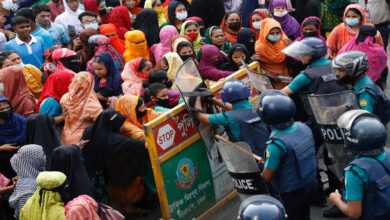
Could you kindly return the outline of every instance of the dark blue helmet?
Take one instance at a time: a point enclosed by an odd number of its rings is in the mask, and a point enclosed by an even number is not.
[[[272,220],[276,219],[281,220],[286,220],[287,216],[284,208],[282,204],[276,199],[270,196],[266,195],[256,195],[248,198],[242,202],[239,208],[239,213],[238,220]]]
[[[246,87],[243,82],[237,79],[232,79],[230,80],[225,82],[222,87],[221,92],[221,97],[223,102],[231,102],[248,98],[251,94],[249,88]]]
[[[312,60],[315,60],[320,58],[326,55],[327,53],[327,47],[324,41],[321,39],[317,37],[307,37],[309,38],[305,38],[299,42],[306,45],[314,49],[314,52],[312,56]]]
[[[337,123],[338,127],[343,130],[345,143],[346,148],[352,151],[362,155],[377,155],[384,152],[384,147],[386,142],[387,136],[386,128],[381,122],[375,115],[364,110],[351,110],[343,114],[338,118]]]
[[[295,114],[295,105],[291,98],[286,94],[278,90],[272,90],[268,90],[262,93],[259,97],[258,101],[260,118],[264,123],[272,128],[286,128],[292,125],[294,122],[293,118]]]
[[[300,56],[307,55],[311,55],[311,60],[314,61],[326,55],[327,53],[327,48],[325,42],[319,38],[315,37],[307,37],[300,41],[296,41],[292,44],[286,48],[282,50],[282,52],[289,56],[299,60]]]

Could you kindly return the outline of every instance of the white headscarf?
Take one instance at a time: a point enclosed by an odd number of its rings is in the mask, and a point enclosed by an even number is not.
[[[83,30],[81,26],[80,27],[81,23],[78,18],[78,17],[83,11],[80,9],[79,8],[75,11],[71,10],[68,5],[66,1],[67,0],[62,0],[65,8],[65,11],[56,18],[54,23],[59,24],[65,27],[66,30],[68,30],[68,25],[72,25],[75,26],[76,34],[78,34]]]

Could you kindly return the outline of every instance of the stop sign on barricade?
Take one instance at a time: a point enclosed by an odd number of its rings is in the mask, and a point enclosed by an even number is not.
[[[160,128],[158,132],[157,143],[163,150],[165,150],[173,145],[174,140],[176,131],[174,130],[170,124],[167,124]]]

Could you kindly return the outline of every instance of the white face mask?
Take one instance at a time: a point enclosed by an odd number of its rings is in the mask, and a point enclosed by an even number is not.
[[[5,89],[4,87],[4,84],[2,83],[0,83],[0,90],[3,94]]]
[[[18,64],[14,64],[13,66],[19,67],[23,69],[24,67],[24,63],[22,62]]]
[[[176,18],[179,20],[185,20],[186,19],[188,15],[187,12],[179,12],[181,13],[176,13]]]
[[[9,10],[9,11],[13,8],[14,4],[12,0],[4,0],[2,3],[2,7],[7,10]]]
[[[279,17],[283,17],[288,13],[287,10],[282,11],[284,12],[274,12],[274,16]]]
[[[257,30],[260,30],[261,25],[262,21],[257,21],[259,22],[252,22],[253,27]]]

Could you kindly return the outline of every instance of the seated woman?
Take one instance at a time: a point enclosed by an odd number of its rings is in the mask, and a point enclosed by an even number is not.
[[[295,41],[300,41],[305,38],[308,37],[317,37],[324,41],[326,44],[326,40],[321,34],[321,26],[322,22],[321,21],[318,17],[312,16],[311,17],[307,17],[302,23],[301,28],[301,36],[296,39]]]
[[[172,52],[174,52],[178,53],[183,62],[190,58],[195,58],[196,60],[196,57],[191,40],[185,35],[178,35],[172,38]]]
[[[220,49],[220,50],[226,54],[228,54],[231,46],[231,43],[227,42],[225,42],[226,40],[225,34],[223,30],[219,27],[215,26],[213,26],[206,29],[205,34],[204,43],[206,44],[210,44],[214,45]]]
[[[100,218],[98,214],[98,205],[96,201],[94,199],[87,195],[80,195],[66,204],[65,209],[65,219],[68,220],[84,219],[95,220],[100,220]]]
[[[131,60],[138,58],[144,58],[148,60],[152,59],[151,58],[144,33],[143,32],[138,30],[133,30],[135,31],[128,31],[125,35],[126,40],[125,43],[125,51],[123,55],[124,60],[126,63]]]
[[[144,82],[144,88],[146,88],[150,85],[154,83],[161,83],[165,85],[167,87],[168,91],[168,97],[171,99],[178,99],[180,95],[180,92],[172,89],[173,85],[173,82],[168,78],[167,73],[165,70],[153,70],[149,75],[148,80],[145,84]]]
[[[162,61],[161,59],[160,67],[167,72],[167,77],[171,80],[172,84],[172,85],[171,89],[176,90],[177,90],[176,86],[174,85],[175,79],[176,74],[180,67],[183,63],[182,59],[180,57],[177,53],[173,52],[172,52],[164,55]]]
[[[110,43],[121,56],[122,56],[125,50],[125,41],[119,38],[119,37],[117,33],[118,32],[116,27],[114,26],[116,25],[109,23],[111,24],[104,24],[99,26],[99,30],[102,35],[104,35],[110,39]]]
[[[229,62],[225,63],[218,67],[222,70],[229,71],[237,71],[242,68],[242,64],[240,60],[240,57],[242,57],[246,64],[249,64],[250,62],[249,55],[245,45],[237,43],[235,44],[233,44],[228,55]]]
[[[104,52],[94,58],[93,63],[93,70],[95,74],[94,81],[94,89],[96,93],[97,97],[104,108],[110,105],[108,100],[116,99],[113,97],[117,97],[123,93],[121,85],[123,81],[122,82],[121,74],[116,67],[113,60],[109,53]]]
[[[0,172],[8,178],[10,179],[14,177],[15,173],[12,168],[10,164],[10,159],[19,147],[25,144],[26,138],[26,119],[22,116],[18,114],[13,112],[13,108],[11,102],[4,96],[0,92],[0,156]]]
[[[144,99],[146,104],[146,107],[149,108],[153,109],[154,111],[163,112],[168,111],[179,103],[179,101],[178,97],[174,98],[169,98],[169,91],[165,84],[159,83],[153,83],[148,86],[145,91]]]
[[[255,45],[257,37],[256,36],[255,32],[249,28],[244,28],[240,30],[237,36],[237,43],[239,43],[245,45],[245,46],[248,51],[249,58],[253,61],[258,61],[259,56],[255,51]]]
[[[181,35],[185,35],[189,37],[191,40],[195,53],[196,53],[200,50],[202,37],[199,32],[200,32],[199,24],[197,22],[191,21],[187,21],[183,23],[182,26],[180,33]]]
[[[21,210],[19,217],[19,220],[42,219],[65,219],[65,212],[64,205],[68,202],[67,189],[67,184],[65,184],[67,179],[66,175],[61,172],[53,171],[49,172],[48,171],[44,172],[41,172],[36,179],[37,184],[38,182],[38,187],[34,194],[30,197]]]
[[[27,83],[25,79],[21,68],[12,66],[4,69],[0,70],[0,86],[2,83],[3,87],[0,90],[2,94],[8,98],[12,104],[13,111],[27,118],[36,112],[36,104],[35,100],[33,96],[30,92]]]
[[[92,75],[88,72],[80,72],[74,76],[71,83],[69,87],[69,92],[67,93],[61,98],[60,103],[65,114],[65,124],[62,131],[60,136],[62,145],[73,144],[77,144],[79,141],[85,129],[93,123],[96,119],[103,109],[98,100],[96,94],[93,89],[94,87],[94,80]]]
[[[162,27],[159,33],[160,39],[160,43],[156,44],[154,44],[151,48],[151,53],[153,54],[155,62],[157,63],[160,62],[161,59],[163,55],[169,52],[173,52],[171,50],[171,41],[174,36],[178,35],[178,31],[177,30],[174,26],[170,25],[169,25]]]
[[[328,57],[335,57],[338,53],[341,48],[349,42],[358,34],[361,25],[373,25],[366,22],[366,15],[362,6],[358,4],[349,4],[345,10],[343,18],[343,22],[335,27],[330,34],[327,40],[328,52]],[[375,37],[377,44],[383,46],[383,41],[381,36],[378,31]]]
[[[261,28],[261,32],[259,38],[256,43],[255,50],[258,55],[259,53],[260,68],[272,77],[276,79],[274,85],[275,89],[281,89],[287,84],[278,82],[277,76],[289,76],[289,73],[286,62],[286,55],[282,51],[286,46],[285,41],[289,39],[287,37],[284,33],[279,23],[275,20],[267,18],[262,21]]]
[[[17,219],[19,216],[20,211],[27,201],[34,193],[38,186],[36,179],[39,173],[45,170],[46,160],[46,156],[41,146],[32,144],[30,145],[26,145],[20,148],[17,153],[11,158],[10,162],[13,169],[17,173],[18,179],[14,191],[9,199],[9,205],[16,210],[14,216]]]
[[[237,39],[237,35],[239,31],[242,27],[242,17],[240,13],[236,11],[229,11],[231,12],[227,12],[224,17],[220,26],[224,31],[226,39],[226,41],[232,43],[236,43]]]
[[[227,57],[215,46],[213,45],[204,45],[201,49],[199,55],[200,60],[199,65],[199,70],[201,73],[204,79],[209,79],[215,81],[217,81],[232,74],[235,71],[225,71],[217,68],[221,65],[229,61]]]
[[[83,135],[83,140],[91,140],[82,149],[85,166],[92,183],[96,190],[96,200],[100,202],[107,203],[109,198],[109,191],[105,181],[105,176],[110,187],[110,203],[122,205],[122,211],[126,213],[137,213],[139,210],[134,209],[133,204],[139,201],[143,195],[143,178],[146,174],[147,155],[147,151],[145,147],[145,141],[126,137],[119,134],[120,129],[125,122],[127,118],[118,112],[112,109],[105,109],[99,116],[95,123],[86,129]],[[118,196],[118,193],[122,193],[122,196]]]
[[[152,63],[148,60],[144,58],[136,58],[136,59],[130,61],[130,62],[126,63],[124,70],[121,75],[123,80],[122,87],[123,93],[126,95],[141,95],[143,92],[143,88],[142,84],[146,81],[150,72],[152,71],[153,67]]]
[[[250,15],[250,21],[249,25],[251,29],[255,32],[256,36],[256,38],[257,40],[260,32],[261,25],[261,21],[267,18],[267,16],[259,9],[255,9]]]
[[[296,19],[289,14],[287,10],[287,5],[286,0],[274,0],[270,3],[269,7],[270,11],[272,14],[275,20],[280,23],[282,29],[289,39],[294,40],[298,37],[300,36],[300,26]]]

